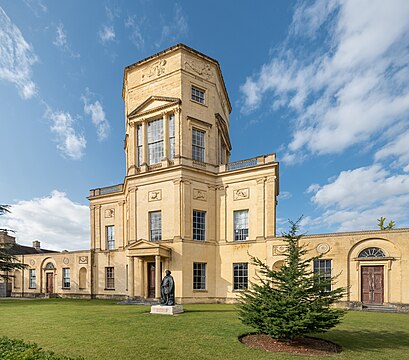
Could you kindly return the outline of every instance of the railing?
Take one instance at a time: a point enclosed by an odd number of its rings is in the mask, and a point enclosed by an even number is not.
[[[252,159],[247,159],[234,162],[233,162],[226,164],[226,170],[233,170],[245,168],[255,166],[259,163],[258,162],[257,158],[250,158]]]
[[[107,187],[94,189],[90,190],[90,196],[94,196],[103,195],[109,194],[117,192],[121,192],[123,189],[123,184],[117,184],[119,185],[115,185]]]

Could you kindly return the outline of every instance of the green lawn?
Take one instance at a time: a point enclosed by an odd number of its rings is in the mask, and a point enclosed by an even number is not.
[[[282,354],[265,353],[261,351],[248,349],[237,340],[238,335],[252,331],[248,327],[241,325],[233,305],[186,305],[184,314],[172,317],[146,314],[149,308],[145,306],[119,305],[112,301],[92,300],[93,301],[50,299],[48,300],[0,300],[0,335],[37,343],[44,349],[71,356],[83,356],[87,359],[235,359],[300,359],[301,357]],[[346,359],[405,359],[409,357],[409,315],[355,312],[350,311],[346,316],[344,321],[341,325],[320,337],[333,341],[344,347],[344,353],[335,356],[337,360]]]

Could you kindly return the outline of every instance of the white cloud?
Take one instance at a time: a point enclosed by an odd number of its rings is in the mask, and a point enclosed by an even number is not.
[[[67,41],[67,35],[65,31],[64,32],[64,27],[62,23],[59,23],[56,30],[56,37],[54,41],[53,42],[54,45],[59,48],[63,51],[67,52],[71,57],[75,58],[79,58],[81,56],[77,53],[74,53]]]
[[[142,32],[141,28],[145,20],[143,17],[138,23],[136,16],[134,15],[132,16],[128,16],[127,20],[125,22],[125,27],[129,29],[130,29],[131,33],[130,34],[130,39],[135,46],[140,50],[143,49],[145,42]]]
[[[36,17],[40,17],[38,9],[39,10],[43,13],[46,13],[48,10],[47,6],[44,4],[42,0],[24,0],[24,3],[32,10]]]
[[[42,248],[54,250],[72,250],[89,249],[90,244],[89,223],[89,207],[84,205],[78,204],[70,200],[65,193],[54,190],[49,196],[22,201],[12,204],[11,213],[0,217],[0,223],[2,227],[14,230],[17,242],[23,245],[31,246],[33,240],[40,240]]]
[[[84,111],[87,115],[91,115],[92,122],[97,129],[97,133],[98,141],[102,141],[106,139],[109,135],[110,127],[109,123],[106,118],[105,112],[104,112],[102,104],[97,100],[93,103],[89,100],[88,96],[83,96],[81,97],[84,103]],[[89,93],[88,89],[87,91],[88,95]]]
[[[174,8],[174,15],[172,18],[166,19],[162,27],[161,37],[159,41],[155,43],[156,47],[161,47],[164,42],[172,42],[178,41],[179,43],[179,38],[187,35],[188,31],[188,23],[187,18],[183,11],[181,7],[178,3],[175,3]]]
[[[379,164],[376,164],[342,172],[327,184],[323,186],[311,185],[308,190],[315,192],[311,199],[318,207],[325,210],[323,214],[312,222],[311,226],[324,224],[336,226],[338,231],[346,231],[376,228],[376,220],[382,216],[396,221],[398,226],[406,226],[407,216],[407,210],[409,206],[409,174],[405,173],[393,175]],[[399,220],[404,223],[399,224]]]
[[[292,27],[289,36],[273,59],[261,67],[260,71],[254,76],[247,78],[241,89],[244,96],[243,113],[259,108],[266,97],[275,108],[286,108],[294,114],[295,125],[291,141],[284,159],[290,162],[299,159],[298,155],[307,152],[318,154],[339,153],[356,144],[368,141],[378,141],[377,136],[381,132],[408,117],[409,111],[409,2],[402,0],[387,1],[377,0],[356,1],[352,0],[340,1],[327,1],[317,0],[311,4],[299,3],[294,15]],[[326,38],[317,45],[316,38],[318,32],[321,37],[327,34]]]
[[[67,112],[59,111],[54,112],[50,110],[47,110],[45,117],[52,121],[51,130],[56,135],[57,147],[61,152],[64,157],[70,158],[74,160],[78,160],[83,157],[86,146],[86,140],[84,136],[77,134],[74,128],[74,124],[75,122],[71,115]]]
[[[375,160],[379,160],[386,159],[390,157],[396,157],[398,161],[396,161],[398,165],[404,165],[409,166],[409,129],[395,137],[395,139],[390,142],[375,153]]]
[[[286,191],[281,191],[279,195],[279,199],[282,200],[288,199],[292,198],[292,194],[290,192]]]
[[[38,60],[31,45],[27,43],[18,27],[13,23],[1,7],[0,8],[0,79],[2,79],[12,83],[16,86],[20,94],[24,99],[28,99],[34,96],[37,90],[34,82],[32,79],[32,67]]]
[[[102,30],[101,28],[98,34],[100,41],[104,44],[109,43],[107,42],[115,41],[115,31],[113,25],[103,25]]]

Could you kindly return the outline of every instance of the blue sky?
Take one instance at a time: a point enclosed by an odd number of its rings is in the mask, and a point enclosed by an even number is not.
[[[369,0],[265,1],[258,4],[246,1],[208,1],[204,3],[189,1],[50,1],[40,0],[0,1],[0,133],[2,148],[0,155],[0,203],[12,204],[12,214],[1,218],[0,225],[15,229],[18,241],[25,245],[38,238],[45,247],[60,250],[85,249],[89,247],[89,214],[87,197],[89,189],[123,182],[125,162],[123,149],[124,127],[124,107],[121,97],[123,67],[175,44],[181,42],[219,60],[233,108],[230,120],[233,148],[232,161],[275,152],[280,163],[280,194],[278,206],[278,232],[287,228],[287,218],[296,219],[303,214],[303,230],[312,233],[374,229],[380,216],[395,220],[398,227],[409,227],[409,3],[405,0]]]

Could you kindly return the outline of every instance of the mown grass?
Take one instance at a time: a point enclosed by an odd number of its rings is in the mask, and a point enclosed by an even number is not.
[[[44,349],[69,356],[83,356],[87,359],[268,359],[301,359],[295,355],[267,353],[247,348],[238,341],[237,336],[253,330],[239,323],[234,305],[186,305],[184,314],[173,317],[147,314],[149,308],[145,306],[118,305],[113,301],[48,299],[50,300],[8,300],[0,301],[0,335],[37,343]],[[394,314],[349,312],[341,325],[325,334],[317,335],[339,344],[345,349],[341,354],[335,355],[335,359],[405,359],[409,357],[409,314]]]

